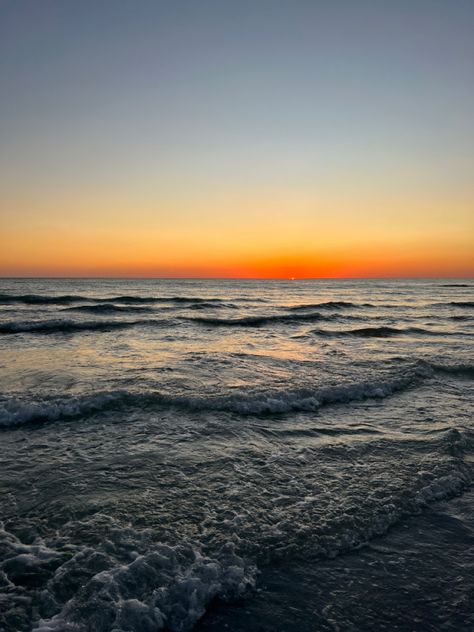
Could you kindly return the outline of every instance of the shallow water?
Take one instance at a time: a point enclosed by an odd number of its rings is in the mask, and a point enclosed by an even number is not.
[[[0,629],[74,631],[231,630],[469,630],[474,628],[472,543],[473,387],[474,284],[471,280],[385,281],[7,280],[0,281],[0,513]]]

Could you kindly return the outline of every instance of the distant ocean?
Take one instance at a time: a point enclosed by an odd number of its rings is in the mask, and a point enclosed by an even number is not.
[[[215,632],[296,632],[374,630],[466,631],[474,629],[474,420],[474,291],[473,280],[344,280],[286,281],[160,280],[2,280],[0,284],[0,630],[8,632],[153,632],[157,630]]]

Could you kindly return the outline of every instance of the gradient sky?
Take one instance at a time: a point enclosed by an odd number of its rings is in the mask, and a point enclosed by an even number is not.
[[[474,272],[474,8],[473,0],[251,0],[0,0],[0,276],[263,276],[278,277],[363,276],[471,276]]]

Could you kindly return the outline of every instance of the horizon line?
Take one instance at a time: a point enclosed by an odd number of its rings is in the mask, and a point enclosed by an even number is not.
[[[24,275],[20,276],[0,276],[0,280],[175,280],[187,280],[242,281],[246,280],[251,281],[313,281],[363,280],[400,280],[398,279],[417,280],[455,279],[474,280],[474,275],[460,276],[442,276],[434,275],[430,276],[418,275],[405,275],[373,276],[321,277],[248,277],[194,276],[116,276],[35,276]]]

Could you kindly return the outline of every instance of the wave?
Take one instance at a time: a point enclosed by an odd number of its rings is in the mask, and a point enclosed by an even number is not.
[[[471,287],[471,285],[467,284],[458,284],[454,283],[452,284],[443,284],[439,287],[455,287],[464,288]]]
[[[41,334],[56,333],[71,333],[85,331],[108,331],[116,329],[125,329],[140,326],[159,326],[168,321],[154,319],[146,320],[135,320],[131,321],[109,320],[75,321],[63,319],[56,319],[44,321],[17,321],[0,323],[0,334],[35,333]]]
[[[186,306],[190,309],[195,310],[215,309],[217,308],[238,309],[237,305],[230,303],[217,302],[214,300],[209,300],[211,301],[206,301],[191,303]]]
[[[153,299],[156,302],[176,303],[191,304],[202,304],[206,303],[215,305],[220,304],[225,302],[224,300],[219,298],[205,297],[195,297],[175,296],[170,297],[161,297]]]
[[[438,373],[452,375],[458,377],[474,379],[474,365],[467,364],[451,365],[442,364],[434,363],[429,364],[433,370]]]
[[[71,312],[70,311],[96,314],[131,313],[149,313],[153,312],[153,308],[140,305],[116,305],[112,303],[97,303],[99,304],[81,305],[65,308],[61,311]]]
[[[449,332],[445,332],[417,327],[407,327],[401,328],[386,326],[380,326],[378,327],[366,327],[350,329],[337,330],[315,329],[311,333],[327,337],[349,336],[362,337],[389,337],[413,334],[417,334],[435,336],[453,335]]]
[[[462,314],[455,314],[457,315],[452,315],[440,317],[441,318],[446,318],[450,320],[463,321],[472,321],[474,316]]]
[[[426,380],[437,374],[473,379],[474,375],[474,364],[443,364],[418,360],[411,366],[383,378],[323,387],[309,387],[284,390],[243,392],[214,396],[173,395],[155,390],[146,392],[121,389],[63,397],[47,397],[32,401],[20,396],[3,396],[0,400],[0,426],[8,427],[34,422],[44,422],[79,418],[114,410],[130,408],[148,409],[159,408],[177,408],[190,411],[214,411],[248,415],[284,414],[294,412],[314,412],[327,405],[350,403],[372,398],[382,399],[410,388],[419,386]]]
[[[289,311],[303,311],[309,309],[332,308],[336,309],[351,308],[370,307],[372,308],[377,306],[370,303],[357,303],[345,301],[328,301],[326,302],[318,303],[304,304],[286,307]]]
[[[474,301],[451,301],[449,302],[445,302],[435,303],[432,305],[437,306],[447,306],[463,308],[474,308]]]
[[[80,295],[57,295],[59,296],[27,294],[22,295],[0,294],[0,304],[5,304],[18,303],[39,305],[57,304],[55,305],[77,303],[128,303],[132,304],[137,303],[171,303],[184,304],[209,302],[218,304],[222,302],[222,299],[216,298],[192,297],[179,296],[163,297],[133,296],[135,295],[122,295],[111,297],[95,297]]]
[[[353,551],[384,534],[403,519],[420,513],[432,503],[457,497],[470,487],[472,476],[461,455],[435,473],[415,472],[403,490],[392,485],[385,493],[375,495],[365,509],[354,503],[341,504],[338,510],[321,515],[311,510],[319,499],[319,484],[313,494],[304,496],[295,492],[301,514],[319,515],[308,530],[294,529],[294,524],[285,513],[276,505],[273,525],[278,518],[276,537],[255,543],[261,550],[248,561],[242,555],[238,527],[235,534],[236,545],[228,541],[228,535],[218,549],[206,554],[199,542],[164,543],[153,541],[142,551],[143,542],[152,538],[151,530],[140,531],[132,526],[122,527],[110,520],[106,543],[86,544],[73,543],[67,536],[61,541],[58,537],[27,544],[0,526],[0,542],[3,546],[3,560],[0,578],[10,594],[23,595],[22,581],[26,574],[40,577],[41,600],[49,606],[38,611],[48,612],[48,618],[36,619],[32,629],[37,632],[94,631],[101,632],[121,631],[136,632],[167,630],[174,632],[190,632],[216,598],[228,604],[240,600],[256,588],[259,558],[267,562],[282,562],[289,554],[293,561],[303,556],[308,560],[330,559]],[[463,441],[462,434],[453,428],[445,437],[446,446],[456,446]],[[23,603],[30,604],[24,599],[12,600],[11,618],[15,621]],[[86,519],[83,523],[92,530],[92,521]]]
[[[285,323],[308,322],[313,322],[323,320],[332,320],[333,316],[327,314],[323,314],[319,312],[309,312],[311,313],[293,314],[280,314],[257,316],[247,316],[239,318],[192,317],[185,319],[205,325],[220,327],[257,327],[271,323]],[[360,320],[355,315],[348,318]]]
[[[329,495],[313,476],[302,479],[302,485],[293,485],[289,512],[278,496],[278,487],[272,490],[273,514],[261,531],[246,532],[245,519],[256,521],[263,514],[252,512],[257,499],[249,493],[250,506],[226,514],[236,514],[240,522],[230,522],[233,531],[221,533],[209,519],[205,534],[213,533],[219,543],[211,552],[198,540],[185,539],[156,542],[152,529],[138,529],[131,520],[127,527],[103,513],[81,518],[81,523],[71,518],[65,529],[28,544],[0,525],[0,542],[2,553],[0,580],[10,596],[21,597],[4,602],[14,626],[25,608],[28,618],[34,617],[33,629],[37,632],[74,632],[149,631],[190,632],[215,599],[228,603],[237,601],[256,588],[259,562],[273,563],[304,558],[308,560],[329,559],[351,552],[381,535],[405,518],[419,514],[434,502],[454,498],[468,489],[472,481],[471,471],[462,458],[466,438],[457,429],[450,429],[432,447],[458,455],[427,471],[415,466],[408,478],[395,476],[372,489],[367,502],[356,493],[327,505],[323,498]],[[105,531],[106,537],[79,543],[69,535],[67,528],[79,526],[85,534]],[[37,581],[38,603],[30,593],[25,600],[25,578],[33,578]],[[254,549],[248,560],[244,558],[245,547],[251,538]],[[349,461],[356,462],[356,454],[350,454]],[[295,518],[303,523],[295,530]],[[41,606],[31,609],[32,602]],[[235,542],[228,542],[231,534]]]
[[[105,320],[79,321],[63,319],[53,319],[44,321],[14,321],[0,323],[0,334],[33,333],[70,333],[84,331],[107,331],[115,329],[125,329],[140,326],[154,326],[170,324],[169,320],[160,319],[116,320]],[[199,316],[193,316],[183,317],[183,320],[189,321],[213,327],[258,327],[273,323],[300,323],[333,320],[334,316],[315,312],[302,314],[281,314],[262,316],[250,316],[239,318],[222,318]],[[382,327],[366,327],[347,330],[337,330],[315,329],[312,333],[324,336],[347,336],[384,337],[414,333],[429,335],[448,335],[443,332],[414,327],[400,328],[380,326]],[[345,320],[363,320],[356,316],[348,315]],[[103,313],[115,311],[107,307]],[[127,311],[126,307],[122,310],[119,307],[119,311]],[[101,312],[101,309],[91,311]]]
[[[312,303],[286,307],[284,308],[290,311],[304,311],[310,309],[323,309],[327,308],[340,309],[376,308],[385,309],[396,309],[415,308],[415,305],[390,303],[384,304],[364,303],[360,303],[341,301],[329,301],[324,303]],[[466,308],[470,308],[474,307],[474,301],[449,301],[447,302],[441,302],[431,303],[430,306],[435,307],[444,307],[448,306]],[[425,305],[427,308],[429,305]]]
[[[416,385],[424,378],[432,374],[432,369],[425,364],[420,363],[401,374],[378,380],[349,383],[334,386],[283,390],[233,393],[219,396],[197,396],[173,395],[157,391],[142,392],[125,390],[105,391],[81,395],[72,395],[66,398],[46,398],[35,401],[29,401],[21,397],[4,397],[0,402],[0,425],[5,427],[34,422],[56,421],[62,419],[75,419],[113,410],[129,408],[149,409],[158,408],[176,408],[192,411],[215,411],[247,415],[285,414],[292,412],[306,412],[317,411],[323,406],[340,403],[346,403],[372,398],[380,399]]]
[[[54,296],[34,295],[30,294],[20,295],[0,294],[0,304],[22,303],[27,304],[67,304],[77,302],[82,302],[90,300],[87,297],[71,295]]]
[[[116,409],[131,403],[132,396],[124,391],[112,391],[85,395],[72,395],[66,398],[52,398],[34,401],[29,401],[22,398],[10,397],[4,397],[0,402],[0,426],[13,426],[33,422],[55,421],[59,419],[68,419],[81,417],[104,411],[110,408]]]

